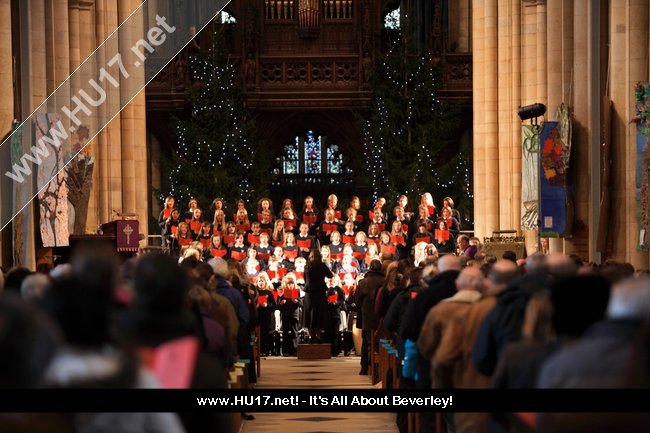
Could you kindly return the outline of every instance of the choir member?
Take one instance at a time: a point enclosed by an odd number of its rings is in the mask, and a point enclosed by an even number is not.
[[[408,197],[405,195],[400,195],[398,199],[398,206],[401,206],[403,209],[407,218],[410,218],[412,214],[408,203]]]
[[[172,251],[173,255],[180,256],[184,251],[192,242],[192,236],[187,223],[181,220],[178,225],[177,233],[173,236],[172,247]]]
[[[284,245],[285,231],[285,223],[283,219],[277,219],[274,224],[272,233],[271,238],[271,242],[272,246],[276,247]]]
[[[438,221],[437,226],[434,233],[434,241],[433,243],[440,254],[454,254],[456,250],[455,240],[453,235],[448,228],[446,221],[442,219]]]
[[[266,272],[260,272],[257,278],[257,287],[258,291],[257,302],[257,306],[258,322],[260,326],[260,351],[263,356],[268,356],[270,353],[270,344],[271,334],[274,330],[273,324],[274,318],[274,312],[277,308],[273,293],[273,288],[270,279]]]
[[[361,209],[361,202],[359,197],[355,195],[351,197],[350,203],[349,207],[354,209],[356,212],[356,216],[355,218],[357,223],[361,226],[364,224],[365,218],[364,212]]]
[[[260,244],[261,227],[259,222],[256,221],[251,224],[251,232],[247,234],[246,239],[246,241],[247,245],[252,246],[256,246]]]
[[[339,263],[343,254],[343,246],[344,246],[341,242],[341,234],[337,231],[331,233],[330,238],[330,243],[328,246],[330,251],[331,259]]]
[[[364,264],[363,268],[367,270],[372,260],[382,260],[380,250],[379,244],[375,243],[368,243],[368,247],[365,259],[364,260]]]
[[[460,212],[456,209],[454,207],[454,202],[452,198],[450,197],[445,197],[443,200],[443,208],[449,207],[451,210],[451,217],[456,219],[460,225],[461,221],[461,217]]]
[[[331,233],[338,230],[339,226],[337,222],[334,217],[334,211],[329,208],[324,211],[325,218],[321,224],[318,231],[321,244],[325,244]]]
[[[344,228],[344,231],[342,235],[342,240],[343,244],[354,244],[355,242],[356,231],[354,227],[354,223],[350,221],[346,221]]]
[[[295,233],[297,229],[299,222],[296,217],[295,212],[291,209],[284,209],[282,212],[282,220],[284,223],[285,228],[285,232],[291,232]]]
[[[172,211],[174,210],[175,200],[173,196],[169,196],[165,198],[164,206],[159,215],[158,222],[160,229],[164,230],[167,220],[170,219]]]
[[[244,243],[244,232],[238,232],[235,236],[235,242],[230,249],[230,258],[236,261],[240,262],[246,258],[247,254],[247,249]]]
[[[169,250],[171,250],[173,236],[177,233],[177,229],[180,222],[180,213],[178,209],[173,209],[169,217],[164,220],[164,226],[162,231],[163,247],[165,247]]]
[[[204,251],[208,249],[210,246],[212,234],[212,227],[209,222],[205,221],[201,226],[199,233],[195,235],[195,239],[193,240],[200,242],[203,247]]]
[[[372,218],[369,224],[373,223],[378,225],[379,227],[379,231],[382,231],[386,229],[387,224],[386,219],[385,219],[381,208],[377,207],[371,212],[372,216]]]
[[[394,259],[397,254],[397,248],[393,242],[392,243],[392,238],[391,233],[387,231],[383,231],[380,237],[381,241],[379,246],[380,250],[381,257],[390,257],[391,260]]]
[[[245,232],[250,231],[251,227],[250,221],[248,217],[248,214],[245,208],[237,209],[235,216],[235,220],[236,230]]]
[[[210,248],[206,249],[205,254],[208,258],[227,258],[228,249],[223,243],[223,239],[221,235],[217,234],[212,234]]]
[[[337,208],[338,204],[338,197],[334,194],[330,194],[328,197],[327,202],[327,206],[326,210],[330,208],[333,212],[333,218],[337,221],[341,220],[343,217],[341,210]]]
[[[226,223],[222,241],[224,245],[230,248],[235,244],[235,238],[237,233],[236,224],[231,221]]]
[[[313,197],[307,196],[304,200],[304,205],[302,210],[300,214],[300,219],[302,223],[308,223],[309,233],[314,233],[318,223],[318,211],[315,206]]]
[[[323,245],[320,250],[322,259],[322,261],[328,268],[332,273],[338,273],[338,265],[336,261],[332,258],[330,249],[328,245]]]
[[[224,204],[223,199],[219,198],[215,198],[212,203],[209,210],[212,214],[213,218],[213,226],[214,224],[214,215],[219,211],[223,212],[224,214],[224,220],[226,219],[225,216],[225,208]]]
[[[430,219],[435,219],[435,213],[436,209],[432,196],[429,192],[425,192],[421,197],[421,205],[425,205],[427,208],[429,215]]]
[[[290,198],[285,198],[283,201],[282,206],[278,215],[280,219],[281,218],[284,218],[285,212],[286,210],[290,210],[294,216],[296,213],[293,206],[293,202]]]
[[[273,233],[274,227],[274,225],[272,221],[272,216],[270,211],[266,210],[265,210],[261,212],[261,216],[260,227],[261,232],[265,232],[269,234],[269,235]]]
[[[391,240],[397,249],[397,260],[408,257],[408,235],[404,231],[402,222],[396,220],[392,222],[391,231]]]
[[[306,264],[306,259],[302,257],[298,257],[294,263],[294,270],[293,272],[295,276],[296,280],[296,284],[304,288],[305,280],[305,273],[304,275]],[[301,295],[302,297],[302,290]]]
[[[380,239],[380,236],[381,232],[379,228],[379,225],[373,222],[369,225],[368,230],[367,241],[369,244],[374,243],[379,243]]]
[[[203,224],[202,212],[200,208],[195,208],[193,212],[193,216],[190,220],[188,224],[189,224],[190,231],[195,235],[199,233],[201,230],[202,222]]]
[[[299,234],[295,237],[296,243],[300,250],[300,256],[306,258],[308,257],[311,251],[315,246],[315,242],[313,237],[309,233],[309,224],[305,222],[300,224],[300,229]]]
[[[341,311],[345,302],[345,294],[341,288],[336,282],[339,280],[337,276],[327,279],[327,290],[326,294],[327,300],[328,320],[325,328],[324,341],[331,344],[331,355],[335,357],[339,355],[340,351],[340,344],[339,331],[341,323]]]
[[[356,233],[355,239],[355,243],[352,247],[353,251],[353,257],[357,259],[357,261],[361,264],[365,258],[367,253],[368,244],[366,240],[366,235],[363,231]]]
[[[184,217],[185,222],[189,223],[192,219],[194,215],[194,209],[198,208],[198,203],[196,199],[191,197],[188,203],[188,210],[185,212]]]
[[[430,218],[429,211],[427,205],[421,204],[418,208],[418,217],[413,223],[414,229],[413,231],[415,232],[418,225],[421,224],[425,224],[427,231],[433,231],[435,227],[433,222]]]
[[[273,210],[273,206],[272,202],[270,198],[264,197],[258,201],[257,220],[262,222],[264,211],[269,212],[269,222],[272,222],[273,218],[272,216]]]
[[[213,229],[214,233],[221,234],[226,234],[226,216],[224,211],[220,209],[216,209],[214,213],[213,224]]]
[[[427,229],[427,224],[423,223],[419,223],[417,226],[417,230],[414,234],[412,238],[412,245],[416,245],[418,243],[423,242],[427,244],[432,243],[434,238],[432,233]]]
[[[285,243],[283,247],[283,251],[285,259],[291,263],[293,268],[296,258],[298,258],[300,251],[295,242],[295,235],[291,232],[287,232],[285,238]]]
[[[269,243],[270,236],[266,233],[261,233],[259,239],[259,244],[255,248],[257,252],[258,259],[262,261],[267,261],[273,253],[273,248]]]
[[[440,219],[444,220],[448,228],[452,234],[456,237],[459,235],[459,223],[456,219],[452,217],[452,210],[449,206],[442,209],[442,215]]]
[[[288,273],[282,281],[282,295],[279,299],[279,308],[281,312],[283,339],[283,356],[295,356],[298,344],[298,326],[300,322],[300,312],[302,305],[302,301],[297,293],[300,293],[296,283],[296,276],[292,273]]]

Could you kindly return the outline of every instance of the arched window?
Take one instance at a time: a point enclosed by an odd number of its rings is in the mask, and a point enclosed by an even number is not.
[[[385,16],[384,23],[384,28],[394,30],[398,30],[401,28],[400,21],[400,6],[398,8],[389,13]]]
[[[226,11],[222,11],[221,13],[220,22],[223,24],[236,24],[237,22],[236,18],[232,15]]]
[[[284,153],[278,160],[279,169],[277,174],[288,175],[337,175],[348,174],[352,172],[348,166],[337,144],[329,144],[326,137],[314,134],[310,129],[304,136],[296,136],[294,142],[284,146]]]

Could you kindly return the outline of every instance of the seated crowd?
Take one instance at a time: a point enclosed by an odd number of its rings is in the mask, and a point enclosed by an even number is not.
[[[361,374],[370,373],[372,339],[388,339],[398,350],[400,387],[436,389],[615,388],[650,387],[647,362],[650,313],[650,276],[628,264],[609,262],[602,265],[588,264],[573,256],[536,253],[523,260],[508,251],[501,259],[485,254],[479,242],[459,233],[458,213],[446,205],[439,220],[425,197],[415,217],[401,201],[389,219],[380,204],[360,219],[353,200],[343,219],[335,197],[331,195],[321,221],[309,197],[297,217],[287,202],[274,222],[270,199],[260,200],[256,222],[249,222],[243,202],[230,223],[226,221],[223,203],[215,199],[212,223],[202,220],[194,202],[182,222],[171,198],[159,218],[170,255],[150,253],[119,263],[109,251],[82,250],[68,263],[35,272],[19,267],[0,277],[0,388],[64,387],[135,388],[226,388],[228,372],[236,361],[250,363],[248,382],[256,382],[251,342],[259,326],[259,347],[263,354],[294,355],[304,326],[304,295],[314,283],[305,278],[316,259],[331,271],[326,279],[328,324],[322,337],[332,344],[333,355],[352,352],[352,326],[362,329]],[[51,420],[64,426],[57,431],[103,431],[210,432],[229,431],[228,419],[221,414],[205,412],[193,414],[82,414]],[[444,413],[447,432],[522,431],[522,420],[514,414]],[[158,369],[152,360],[169,350],[181,355],[172,375]],[[543,416],[537,420],[539,431],[560,431],[568,418]],[[437,431],[433,414],[420,413],[421,433]],[[399,432],[408,432],[407,414],[397,414]],[[611,431],[620,431],[599,419]],[[590,426],[581,431],[601,431]]]

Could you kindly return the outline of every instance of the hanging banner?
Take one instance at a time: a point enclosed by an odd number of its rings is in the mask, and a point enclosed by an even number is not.
[[[521,230],[538,230],[538,184],[539,144],[537,130],[539,126],[533,125],[522,125],[522,174],[521,213],[522,217],[521,222]]]
[[[567,191],[566,182],[567,178],[566,173],[570,150],[568,145],[563,140],[559,122],[545,122],[542,126],[540,133],[540,144],[541,202],[541,232],[544,237],[558,237],[564,235],[566,224],[566,207]]]
[[[636,115],[635,120],[637,124],[636,149],[635,197],[637,206],[638,236],[638,240],[637,249],[644,251],[650,251],[650,214],[649,191],[650,175],[649,177],[650,163],[650,152],[648,144],[648,140],[650,136],[650,84],[646,83],[638,83],[635,90],[636,100]]]

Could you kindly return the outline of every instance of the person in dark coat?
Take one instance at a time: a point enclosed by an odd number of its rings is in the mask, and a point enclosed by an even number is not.
[[[266,356],[270,353],[271,341],[270,343],[271,334],[274,330],[273,326],[274,312],[277,308],[273,295],[273,287],[266,272],[261,272],[258,276],[257,280],[258,294],[257,308],[258,316],[258,320],[260,327],[260,350],[262,355]]]
[[[380,260],[373,260],[370,264],[369,271],[358,285],[356,301],[360,311],[362,319],[362,349],[360,365],[361,365],[360,375],[368,375],[369,354],[372,331],[377,329],[378,325],[378,318],[374,310],[374,305],[378,290],[382,285],[384,281],[384,274],[382,271],[382,266]]]
[[[343,307],[345,300],[345,293],[338,284],[331,284],[332,280],[331,278],[327,292],[328,322],[325,331],[325,342],[331,344],[331,354],[335,357],[340,353],[339,334],[339,330],[341,322],[341,308]]]
[[[410,302],[405,313],[401,333],[401,337],[405,344],[412,347],[419,337],[421,328],[430,309],[444,299],[451,297],[456,293],[455,281],[462,267],[460,258],[450,255],[445,255],[438,260],[438,266],[439,274],[432,278],[428,287],[420,290],[417,296],[417,302]],[[416,379],[415,384],[417,389],[429,389],[431,384],[429,359],[424,358],[414,347],[414,374],[410,376],[404,376],[408,379]],[[435,418],[432,412],[423,412],[420,421],[423,432],[435,431]],[[405,354],[405,358],[412,358]]]
[[[298,326],[300,321],[300,317],[302,305],[302,300],[298,297],[287,298],[287,290],[297,290],[296,279],[294,273],[289,273],[282,279],[282,285],[283,295],[278,298],[278,303],[281,314],[283,339],[282,344],[283,356],[295,356],[298,344]]]
[[[320,343],[322,339],[322,332],[326,327],[328,322],[327,289],[325,278],[332,278],[333,275],[327,265],[323,263],[321,254],[318,249],[313,249],[305,271],[305,288],[306,298],[305,302],[308,306],[305,312],[305,324],[309,329],[310,335],[313,343]]]

